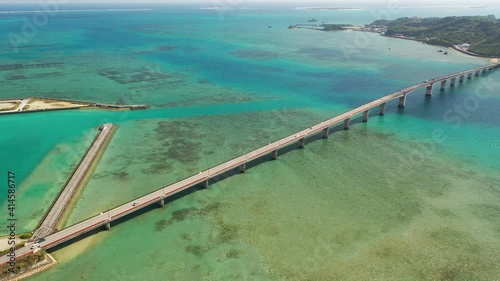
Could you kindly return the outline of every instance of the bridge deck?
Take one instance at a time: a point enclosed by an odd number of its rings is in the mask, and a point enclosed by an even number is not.
[[[77,167],[55,202],[30,240],[31,241],[44,237],[55,232],[57,224],[76,191],[81,184],[84,178],[88,172],[91,166],[95,161],[98,154],[104,147],[106,141],[112,133],[115,126],[111,124],[105,124],[101,127],[101,131],[97,136],[94,141]]]
[[[39,245],[44,249],[48,249],[106,224],[107,223],[118,219],[163,199],[201,183],[246,163],[259,158],[278,149],[288,146],[297,142],[301,139],[315,134],[357,115],[387,102],[406,95],[420,88],[433,85],[434,84],[455,77],[499,66],[500,62],[488,65],[440,77],[425,81],[397,91],[352,110],[346,112],[308,128],[269,144],[243,155],[216,166],[153,192],[93,217],[48,236]],[[17,257],[31,254],[33,250],[26,246],[16,251]],[[5,256],[0,258],[0,265],[5,264],[9,259]]]

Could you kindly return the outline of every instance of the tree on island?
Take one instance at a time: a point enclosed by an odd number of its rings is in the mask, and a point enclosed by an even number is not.
[[[323,31],[337,31],[346,29],[343,27],[347,25],[335,24],[322,24],[321,26],[323,27]]]

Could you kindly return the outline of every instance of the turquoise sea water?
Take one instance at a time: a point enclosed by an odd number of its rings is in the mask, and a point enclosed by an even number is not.
[[[304,22],[311,18],[338,23],[368,23],[374,20],[372,11],[384,11],[385,7],[351,11],[317,11],[253,7],[225,12],[184,7],[152,7],[142,11],[65,11],[55,16],[15,53],[5,36],[0,39],[0,65],[62,63],[57,66],[0,71],[1,87],[0,98],[39,96],[113,103],[144,103],[152,105],[152,110],[115,112],[80,110],[1,116],[1,151],[0,171],[14,171],[18,176],[18,232],[33,230],[103,123],[112,122],[120,126],[97,168],[68,218],[67,226],[152,191],[398,89],[440,75],[455,72],[490,62],[451,51],[447,57],[436,51],[442,48],[355,32],[323,32],[287,29],[287,25]],[[500,73],[495,71],[441,93],[437,88],[430,100],[421,91],[411,95],[404,111],[391,102],[385,117],[373,116],[368,124],[355,123],[351,130],[334,132],[329,140],[318,140],[308,144],[304,150],[289,151],[277,161],[266,162],[213,185],[211,189],[192,193],[144,214],[53,252],[61,264],[31,279],[36,280],[121,280],[154,279],[177,280],[494,280],[499,276],[500,234],[499,216],[500,120],[497,115],[500,104]],[[3,13],[0,18],[0,33],[21,32],[23,17],[32,18],[32,13]],[[435,9],[403,9],[398,15],[434,16]],[[447,9],[450,14],[482,14],[492,9]],[[69,6],[70,10],[91,10],[111,7]],[[444,135],[444,141],[432,141],[436,131]],[[0,197],[0,210],[6,210],[5,197]]]

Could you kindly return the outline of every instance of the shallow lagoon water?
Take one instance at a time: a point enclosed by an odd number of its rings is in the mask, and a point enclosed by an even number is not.
[[[244,175],[236,175],[211,186],[209,190],[199,191],[135,218],[114,226],[110,232],[102,232],[85,241],[76,243],[55,252],[55,256],[63,261],[89,243],[96,243],[91,249],[34,279],[56,278],[61,280],[77,274],[84,280],[155,278],[160,276],[168,280],[300,280],[315,279],[369,280],[434,279],[454,277],[490,280],[499,274],[496,267],[500,246],[498,242],[498,174],[487,174],[438,153],[439,158],[427,157],[424,164],[407,166],[408,172],[399,177],[387,172],[395,169],[394,164],[405,163],[400,160],[410,153],[417,142],[402,143],[394,134],[372,132],[370,125],[356,125],[350,131],[334,133],[329,140],[321,140],[308,144],[305,150],[295,150],[281,156],[278,161],[271,161],[252,168]]]
[[[146,103],[154,106],[151,111],[111,112],[84,110],[3,116],[0,126],[11,134],[2,136],[2,156],[13,161],[2,163],[1,169],[19,171],[19,212],[21,231],[32,230],[96,133],[96,127],[111,121],[120,127],[68,218],[68,225],[149,192],[413,83],[487,63],[485,59],[471,58],[452,51],[447,57],[436,52],[440,48],[403,40],[395,40],[368,33],[366,42],[347,55],[341,48],[354,45],[361,35],[353,32],[328,33],[286,29],[287,25],[319,16],[317,12],[301,13],[238,11],[220,19],[216,13],[193,10],[164,10],[127,13],[66,13],[56,17],[30,44],[42,45],[49,41],[53,46],[27,48],[15,56],[6,51],[0,53],[1,64],[63,62],[61,69],[28,69],[2,72],[2,97],[35,95],[114,103]],[[36,280],[130,280],[143,279],[190,280],[449,280],[457,279],[492,280],[498,276],[499,242],[498,170],[499,166],[498,73],[494,72],[442,93],[435,91],[432,99],[426,99],[420,91],[411,95],[403,112],[390,103],[386,117],[373,116],[368,124],[355,123],[349,131],[335,131],[328,140],[309,142],[304,150],[291,150],[277,160],[258,164],[243,175],[235,175],[214,184],[209,190],[200,190],[168,203],[164,209],[154,209],[52,253],[61,264],[31,279]],[[468,97],[487,92],[489,96],[458,126],[444,118],[445,109],[465,103]],[[430,146],[428,142],[435,129],[443,129],[447,140]],[[16,30],[15,21],[2,22],[1,29]],[[59,73],[57,78],[36,78],[41,73]],[[8,80],[14,75],[25,75],[25,80]],[[492,86],[486,89],[481,81],[488,81]]]

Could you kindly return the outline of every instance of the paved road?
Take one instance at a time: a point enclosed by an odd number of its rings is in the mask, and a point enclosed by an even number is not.
[[[207,180],[251,161],[259,158],[281,148],[297,143],[301,139],[313,135],[366,111],[392,100],[406,95],[420,88],[429,86],[447,79],[475,72],[487,68],[500,66],[500,62],[489,65],[428,80],[406,88],[399,90],[381,98],[332,118],[324,121],[309,128],[298,132],[231,160],[156,191],[93,217],[82,222],[57,232],[46,237],[44,242],[40,243],[40,247],[44,249],[48,249],[108,223],[134,212],[162,199],[173,195],[195,185],[203,183]],[[29,245],[16,251],[18,257],[32,253]],[[0,265],[7,263],[8,257],[0,257]]]
[[[30,241],[34,241],[53,233],[56,229],[57,224],[67,206],[90,168],[99,152],[103,147],[103,145],[113,131],[114,125],[110,124],[105,124],[101,127],[101,131],[98,135],[82,160],[74,172],[52,207],[47,214],[37,230],[34,233]]]
[[[4,100],[0,101],[0,103],[20,103],[20,104],[16,109],[5,111],[0,112],[0,114],[10,113],[15,112],[19,112],[29,103],[30,99],[15,99],[13,100]]]
[[[31,99],[23,99],[20,106],[19,106],[17,110],[13,110],[16,111],[23,111],[23,108],[29,104],[30,100]]]

